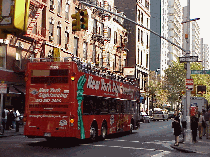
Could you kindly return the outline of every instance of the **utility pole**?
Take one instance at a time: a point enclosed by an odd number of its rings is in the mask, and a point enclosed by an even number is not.
[[[190,102],[191,90],[187,90],[186,88],[186,106],[184,107],[186,111],[185,114],[186,112],[186,124],[187,124],[185,132],[185,140],[184,138],[185,143],[192,143],[192,137],[190,125]],[[188,36],[186,40],[186,47],[187,53],[184,55],[187,57],[191,56],[190,55],[190,22],[185,23],[187,24],[187,36]],[[190,62],[187,62],[187,70],[186,79],[190,79],[191,72],[190,67]],[[188,0],[187,5],[187,21],[190,21],[190,0]]]

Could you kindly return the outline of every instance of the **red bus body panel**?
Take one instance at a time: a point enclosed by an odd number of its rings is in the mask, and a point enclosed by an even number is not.
[[[25,113],[27,117],[26,124],[24,130],[24,135],[28,136],[37,137],[48,137],[50,132],[50,137],[72,137],[81,138],[80,130],[78,130],[78,104],[77,95],[78,81],[81,76],[85,75],[86,81],[84,85],[84,90],[83,95],[89,95],[120,99],[137,100],[137,93],[138,91],[136,87],[130,85],[93,75],[78,71],[77,66],[74,62],[41,62],[37,63],[28,63],[26,74],[26,100]],[[119,132],[118,131],[119,128],[123,128],[124,131],[128,131],[130,128],[130,122],[133,116],[132,114],[124,114],[118,113],[120,114],[92,115],[82,115],[83,124],[85,132],[85,138],[90,138],[90,127],[92,122],[96,119],[98,126],[98,135],[101,135],[101,129],[104,119],[107,123],[107,134]],[[32,73],[31,70],[51,70],[53,69],[68,69],[68,83],[43,84],[39,83],[33,84],[31,82]],[[74,123],[70,123],[71,119],[73,119]],[[82,106],[81,107],[81,111],[83,111]]]

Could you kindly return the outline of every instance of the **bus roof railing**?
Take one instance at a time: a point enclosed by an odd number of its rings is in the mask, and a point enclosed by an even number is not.
[[[122,75],[114,72],[110,72],[110,70],[107,70],[107,71],[102,68],[98,67],[96,67],[94,63],[88,63],[81,61],[79,57],[57,57],[51,58],[53,57],[49,57],[47,58],[29,58],[30,62],[75,62],[77,65],[79,71],[95,75],[101,77],[113,80],[127,84],[133,85],[138,87],[136,81],[130,78],[125,77]]]

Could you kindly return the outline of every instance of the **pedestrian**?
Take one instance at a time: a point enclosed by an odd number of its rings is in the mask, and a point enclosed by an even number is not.
[[[10,109],[7,115],[7,129],[10,130],[11,130],[12,122],[12,117],[13,113],[12,115],[11,111]]]
[[[192,139],[194,143],[198,141],[196,139],[197,135],[198,123],[198,118],[197,120],[196,116],[192,116],[191,119],[191,125],[192,135],[193,139]]]
[[[203,127],[203,136],[206,136],[207,131],[207,127],[208,115],[208,111],[207,113],[204,109],[203,112],[203,113],[205,124]]]
[[[16,119],[15,117],[16,125],[16,132],[19,132],[19,125],[20,117],[19,119],[20,115],[20,114],[18,110],[16,110]]]
[[[179,144],[179,136],[181,133],[181,129],[180,120],[178,116],[177,115],[172,123],[172,128],[174,128],[175,142],[174,146],[178,146]]]
[[[204,117],[202,112],[200,112],[200,115],[198,121],[198,125],[199,135],[199,139],[202,139],[203,134],[203,130],[205,123],[204,125],[205,122]]]
[[[12,108],[12,111],[11,111],[13,115],[12,116],[12,129],[15,129],[16,127],[16,123],[15,119],[16,117],[16,113],[14,108]]]
[[[8,112],[7,108],[3,110],[2,115],[2,119],[3,131],[3,133],[5,129],[6,131],[7,119],[7,115],[9,111]]]

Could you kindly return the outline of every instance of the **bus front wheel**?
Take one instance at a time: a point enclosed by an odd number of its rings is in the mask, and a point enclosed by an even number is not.
[[[96,140],[98,135],[98,131],[96,126],[92,125],[90,129],[90,137],[92,141],[95,141]]]

